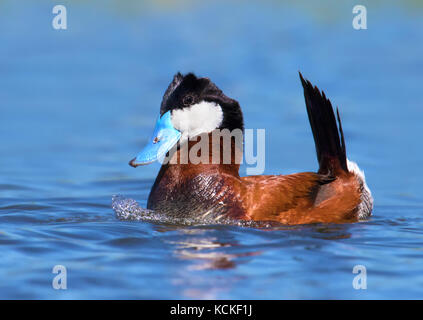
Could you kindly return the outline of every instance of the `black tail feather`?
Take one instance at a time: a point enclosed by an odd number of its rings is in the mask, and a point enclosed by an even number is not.
[[[319,174],[335,175],[338,170],[342,170],[348,173],[347,164],[345,142],[340,118],[338,108],[337,111],[337,118],[339,125],[339,131],[337,125],[335,115],[330,100],[327,99],[323,91],[320,93],[319,89],[303,78],[301,73],[299,73],[304,91],[304,95],[309,119],[314,138],[319,166]]]

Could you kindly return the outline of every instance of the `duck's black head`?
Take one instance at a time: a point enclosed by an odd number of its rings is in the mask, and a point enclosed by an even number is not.
[[[217,129],[227,129],[231,132],[237,130],[242,133],[244,129],[243,124],[243,117],[241,109],[237,101],[228,97],[212,82],[207,78],[198,78],[193,73],[189,73],[184,76],[178,72],[164,94],[160,109],[160,116],[158,120],[151,140],[144,149],[129,163],[134,167],[141,165],[150,163],[159,159],[165,155],[178,141],[182,143],[203,133],[209,133]]]
[[[242,112],[239,103],[235,100],[228,97],[208,78],[198,78],[192,72],[185,75],[177,73],[164,94],[160,110],[160,116],[171,110],[171,117],[176,129],[191,130],[190,136],[197,133],[208,132],[214,129],[228,129],[231,131],[235,129],[244,129],[243,118]]]

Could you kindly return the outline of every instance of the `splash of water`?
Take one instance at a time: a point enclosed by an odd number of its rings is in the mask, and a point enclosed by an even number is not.
[[[184,217],[180,218],[171,216],[152,210],[146,209],[141,207],[138,202],[133,199],[124,197],[120,195],[114,195],[112,199],[112,207],[118,219],[128,221],[147,221],[159,223],[165,223],[183,225],[214,225],[219,224],[240,226],[240,227],[263,228],[272,228],[280,225],[279,223],[270,221],[254,221],[240,220],[225,218],[200,218],[192,217],[188,218]]]

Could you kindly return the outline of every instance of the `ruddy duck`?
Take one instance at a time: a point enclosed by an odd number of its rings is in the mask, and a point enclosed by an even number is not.
[[[160,109],[160,115],[151,141],[137,157],[130,161],[130,165],[135,167],[153,162],[166,155],[169,159],[176,160],[163,163],[149,195],[147,208],[171,215],[183,217],[187,216],[225,218],[249,220],[268,220],[290,225],[316,223],[336,223],[353,222],[370,217],[373,205],[373,199],[365,181],[364,174],[355,163],[347,159],[343,132],[338,110],[337,113],[338,127],[331,103],[320,90],[300,75],[308,115],[314,138],[319,166],[318,172],[307,172],[285,175],[263,175],[239,177],[239,162],[235,161],[239,149],[231,138],[232,149],[229,161],[212,161],[212,150],[222,150],[223,142],[210,139],[210,161],[206,163],[195,163],[189,159],[183,163],[182,146],[187,147],[189,151],[193,150],[197,135],[211,135],[215,130],[244,131],[243,115],[239,103],[235,100],[228,97],[208,78],[199,78],[191,73],[184,75],[177,73],[164,94]]]

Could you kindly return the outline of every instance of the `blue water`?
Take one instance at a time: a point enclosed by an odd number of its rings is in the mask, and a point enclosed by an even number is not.
[[[368,9],[368,30],[352,29],[352,1],[291,2],[259,1],[252,3],[237,1],[212,2],[64,1],[68,12],[68,30],[53,30],[52,1],[10,1],[0,1],[0,268],[0,299],[140,298],[177,299],[266,299],[325,298],[336,299],[423,298],[423,236],[422,139],[423,7],[420,1],[379,2],[361,1]],[[112,210],[112,195],[119,194],[135,199],[144,207],[151,186],[159,168],[158,164],[132,169],[128,163],[148,139],[157,116],[162,95],[174,73],[193,71],[202,76],[208,76],[229,96],[238,99],[244,111],[246,128],[266,128],[266,174],[316,170],[317,163],[297,70],[324,90],[341,112],[349,157],[363,168],[375,199],[374,215],[369,221],[355,224],[284,227],[262,229],[228,225],[188,226],[160,222],[120,221]],[[67,270],[67,290],[55,290],[52,286],[54,265],[64,265]],[[357,290],[352,287],[354,265],[364,265],[367,271],[367,290]]]

